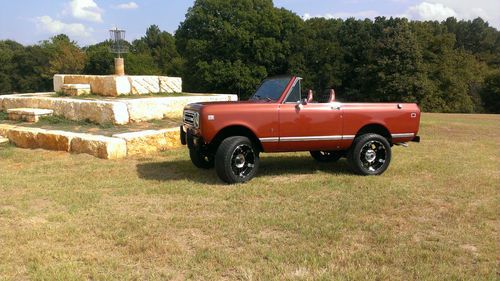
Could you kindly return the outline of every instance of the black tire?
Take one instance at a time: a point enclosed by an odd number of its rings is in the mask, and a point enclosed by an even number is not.
[[[214,155],[207,152],[205,152],[193,149],[189,149],[189,152],[190,158],[192,162],[197,168],[206,169],[210,169],[214,167],[215,163],[214,159]]]
[[[253,178],[258,171],[260,160],[258,151],[253,144],[247,137],[239,136],[235,136],[224,139],[218,148],[215,157],[215,166],[217,174],[222,181],[231,184],[247,182]]]
[[[340,158],[344,156],[344,152],[342,151],[310,151],[311,156],[317,161],[320,162],[335,162],[339,160]]]
[[[387,139],[380,135],[369,133],[368,134],[364,134],[356,138],[348,154],[348,161],[353,171],[358,174],[363,175],[381,175],[388,167],[391,160],[391,147]]]

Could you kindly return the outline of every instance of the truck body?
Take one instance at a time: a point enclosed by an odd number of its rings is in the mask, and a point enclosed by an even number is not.
[[[256,155],[261,152],[281,152],[304,151],[318,152],[335,155],[332,160],[337,160],[341,157],[349,157],[349,153],[358,138],[367,134],[375,134],[385,139],[390,146],[411,141],[419,141],[418,133],[421,113],[417,105],[413,103],[342,103],[335,100],[335,93],[331,89],[329,99],[324,102],[315,102],[310,90],[306,99],[301,88],[301,78],[292,76],[266,79],[249,101],[201,103],[188,104],[184,110],[184,122],[181,128],[181,142],[189,146],[191,158],[197,153],[207,162],[208,167],[216,165],[216,155],[221,145],[227,138],[238,136],[250,140],[252,151]]]

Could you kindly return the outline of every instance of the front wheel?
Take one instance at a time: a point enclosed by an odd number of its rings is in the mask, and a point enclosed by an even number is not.
[[[258,151],[255,148],[251,141],[247,137],[237,136],[226,138],[219,146],[215,158],[215,165],[216,171],[220,179],[227,183],[231,184],[247,182],[254,177],[258,169],[260,160]]]
[[[364,134],[355,139],[348,156],[349,163],[355,173],[363,175],[380,175],[388,168],[391,158],[391,147],[387,139],[380,135],[376,134]]]
[[[344,152],[342,151],[310,151],[311,156],[317,161],[320,162],[335,162],[339,160],[343,155],[344,157]]]
[[[201,150],[189,149],[189,152],[190,158],[192,162],[197,168],[206,169],[210,169],[214,167],[214,156],[208,152],[202,151]]]

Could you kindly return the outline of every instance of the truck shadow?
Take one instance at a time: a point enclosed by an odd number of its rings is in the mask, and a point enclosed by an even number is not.
[[[344,158],[335,163],[319,163],[315,161],[310,157],[306,156],[273,156],[271,157],[265,157],[261,158],[260,168],[256,178],[263,176],[278,176],[288,174],[296,175],[313,174],[318,171],[329,173],[333,175],[338,174],[352,174]],[[218,178],[214,169],[205,170],[196,168],[189,160],[174,160],[169,161],[141,163],[137,164],[136,167],[139,178],[149,180],[161,181],[178,180],[184,180],[208,184],[221,184],[222,182]]]

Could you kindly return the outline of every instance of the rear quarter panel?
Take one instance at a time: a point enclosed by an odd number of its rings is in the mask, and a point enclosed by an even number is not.
[[[343,112],[344,126],[343,135],[356,135],[362,127],[371,124],[378,124],[387,128],[391,134],[407,134],[411,133],[417,135],[419,128],[421,112],[416,104],[406,103],[402,103],[400,108],[398,108],[398,104],[372,103],[346,103],[342,105]],[[406,137],[402,138],[397,138],[393,139],[393,143],[398,142],[405,142],[409,141],[414,137]]]

